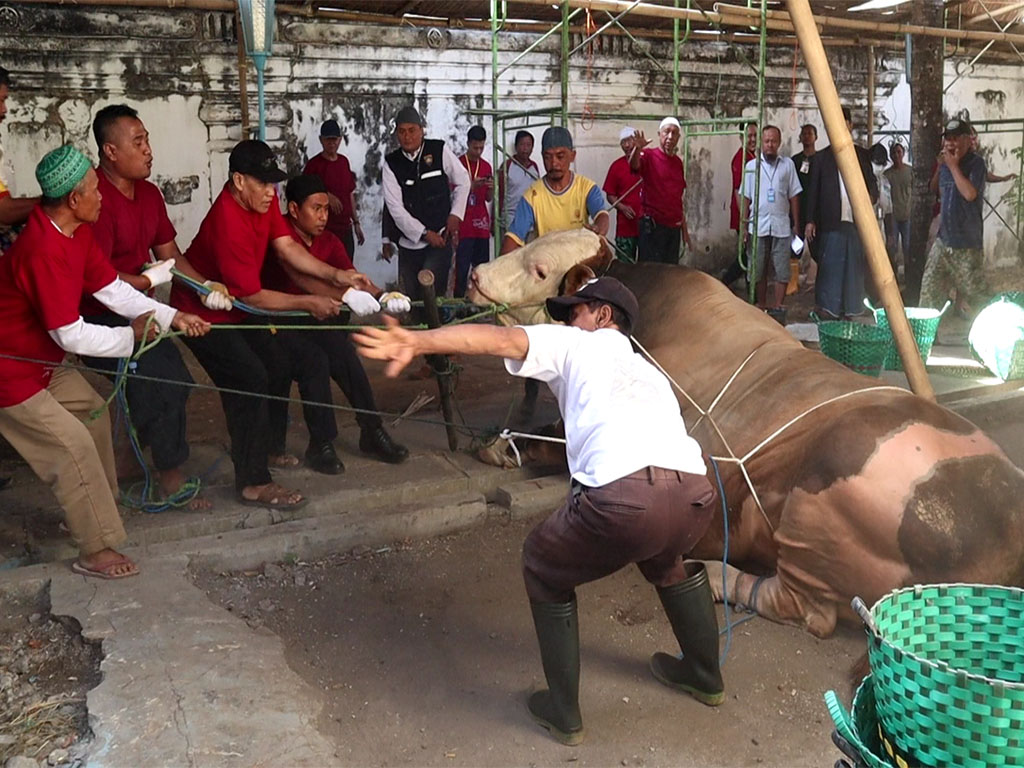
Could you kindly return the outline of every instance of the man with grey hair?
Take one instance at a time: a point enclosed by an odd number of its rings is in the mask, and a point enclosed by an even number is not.
[[[641,174],[644,183],[643,214],[639,228],[638,259],[678,265],[681,241],[692,249],[683,203],[686,185],[682,160],[676,152],[682,128],[676,118],[669,116],[662,120],[658,131],[659,145],[649,150],[645,149],[650,142],[641,130],[637,132],[634,148],[630,157],[630,167]]]
[[[386,156],[382,172],[382,183],[386,207],[398,235],[400,289],[414,299],[422,299],[417,276],[422,269],[429,269],[434,275],[434,283],[440,293],[447,287],[453,247],[458,247],[459,232],[464,216],[470,188],[470,178],[465,168],[443,140],[424,138],[424,121],[415,108],[406,105],[397,113],[395,133],[400,147]]]

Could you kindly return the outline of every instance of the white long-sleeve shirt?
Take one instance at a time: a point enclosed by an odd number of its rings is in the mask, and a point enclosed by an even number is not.
[[[382,185],[386,204],[396,225],[402,233],[399,242],[400,246],[407,249],[416,250],[427,247],[427,242],[422,239],[426,226],[410,213],[404,206],[400,185],[389,165],[385,161],[382,172]],[[452,191],[451,214],[464,219],[471,181],[465,168],[445,142],[443,150],[443,170],[453,187]],[[414,154],[402,153],[411,161],[416,162],[423,150],[423,143]]]

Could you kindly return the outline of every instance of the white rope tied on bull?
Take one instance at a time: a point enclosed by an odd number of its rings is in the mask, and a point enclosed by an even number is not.
[[[736,464],[740,470],[753,499],[770,530],[774,533],[775,529],[759,497],[745,465],[752,457],[782,433],[806,416],[821,408],[853,396],[869,392],[891,390],[906,392],[903,388],[892,385],[881,385],[863,388],[832,397],[805,410],[779,427],[741,457],[737,457],[728,442],[711,415],[711,411],[719,402],[739,374],[761,347],[755,348],[744,360],[726,382],[707,410],[703,409],[678,383],[632,334],[630,339],[650,362],[658,369],[698,412],[700,416],[691,427],[691,432],[705,417],[718,435],[729,456],[711,456],[715,461]],[[520,432],[504,429],[498,437],[508,441],[516,457],[517,466],[522,466],[521,454],[513,439],[518,437],[565,444],[566,439]]]

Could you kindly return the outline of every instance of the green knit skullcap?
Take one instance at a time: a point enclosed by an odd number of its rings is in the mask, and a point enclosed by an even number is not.
[[[38,164],[34,172],[44,197],[58,199],[68,194],[85,176],[91,167],[91,163],[85,155],[70,145],[64,145],[47,153]]]

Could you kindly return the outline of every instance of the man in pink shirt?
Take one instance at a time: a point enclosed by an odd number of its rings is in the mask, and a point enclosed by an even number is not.
[[[665,117],[659,127],[659,146],[649,150],[645,149],[650,142],[641,130],[637,132],[635,146],[630,157],[630,167],[641,174],[643,181],[643,214],[639,229],[638,260],[678,264],[681,241],[692,248],[683,208],[683,195],[686,187],[682,159],[675,153],[682,129],[675,117]]]
[[[488,262],[490,257],[491,218],[489,208],[493,195],[494,182],[492,166],[482,157],[486,142],[486,131],[481,125],[470,127],[467,137],[467,152],[458,159],[470,175],[470,188],[465,215],[460,228],[459,242],[456,251],[456,268],[454,296],[462,298],[465,294],[469,273],[475,266]]]

